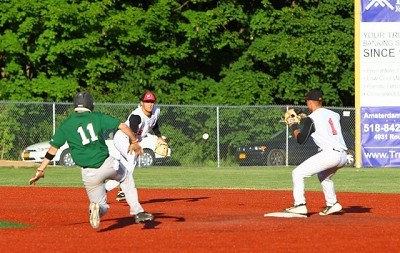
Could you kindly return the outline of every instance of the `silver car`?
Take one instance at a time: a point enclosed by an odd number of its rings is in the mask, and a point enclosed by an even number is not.
[[[154,152],[158,137],[151,134],[147,134],[142,140],[140,144],[143,149],[144,153],[139,159],[138,167],[147,167],[166,162],[171,155],[171,150],[172,149],[168,148],[168,156],[164,157],[159,155]],[[50,146],[49,141],[45,141],[28,146],[22,153],[21,157],[23,161],[33,162],[37,162],[39,163],[43,161],[44,157]],[[66,143],[59,148],[56,155],[52,161],[58,165],[67,166],[74,166],[75,164],[72,158],[70,153],[68,144]],[[118,151],[115,147],[112,139],[113,135],[112,132],[105,141],[110,153],[110,155],[118,159],[120,155]]]

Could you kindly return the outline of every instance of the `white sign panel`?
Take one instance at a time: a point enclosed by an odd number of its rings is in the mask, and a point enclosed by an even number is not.
[[[361,0],[361,18],[359,34],[359,60],[360,64],[359,85],[359,92],[361,115],[361,141],[362,165],[365,167],[400,167],[400,0]]]
[[[400,105],[400,14],[400,0],[362,0],[361,4],[362,12],[362,18],[360,28],[360,101],[361,106],[387,106]]]

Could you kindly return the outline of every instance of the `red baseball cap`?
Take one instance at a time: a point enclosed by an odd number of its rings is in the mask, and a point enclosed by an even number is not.
[[[156,101],[156,97],[155,96],[152,92],[148,91],[142,96],[142,97],[141,101],[144,102],[154,102]]]

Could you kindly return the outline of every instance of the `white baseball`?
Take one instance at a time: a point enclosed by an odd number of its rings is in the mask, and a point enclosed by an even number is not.
[[[202,137],[205,141],[206,140],[209,138],[209,134],[208,133],[204,133]]]

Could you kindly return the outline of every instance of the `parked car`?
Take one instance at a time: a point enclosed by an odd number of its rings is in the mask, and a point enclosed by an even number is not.
[[[286,129],[280,131],[264,142],[254,143],[238,147],[236,151],[236,159],[240,166],[279,166],[286,165]],[[306,143],[299,145],[290,131],[289,130],[288,147],[288,165],[298,165],[310,157],[318,152],[318,148],[312,139],[308,139]],[[354,161],[355,139],[354,134],[344,132],[343,135],[348,148],[348,162],[345,166],[354,166]]]
[[[138,167],[147,167],[166,162],[171,155],[171,148],[168,149],[168,156],[164,157],[159,155],[154,152],[157,140],[157,136],[151,134],[147,134],[142,140],[140,144],[142,146],[144,153],[143,155],[139,157],[139,162]],[[21,157],[23,161],[36,162],[40,163],[43,159],[50,146],[49,141],[45,141],[28,146],[22,153]],[[68,144],[66,143],[58,149],[57,153],[52,161],[59,165],[66,166],[74,166],[75,164],[70,153]],[[115,147],[112,138],[114,133],[109,133],[111,134],[107,134],[107,138],[105,141],[109,149],[110,155],[119,158],[120,156],[119,152]]]

